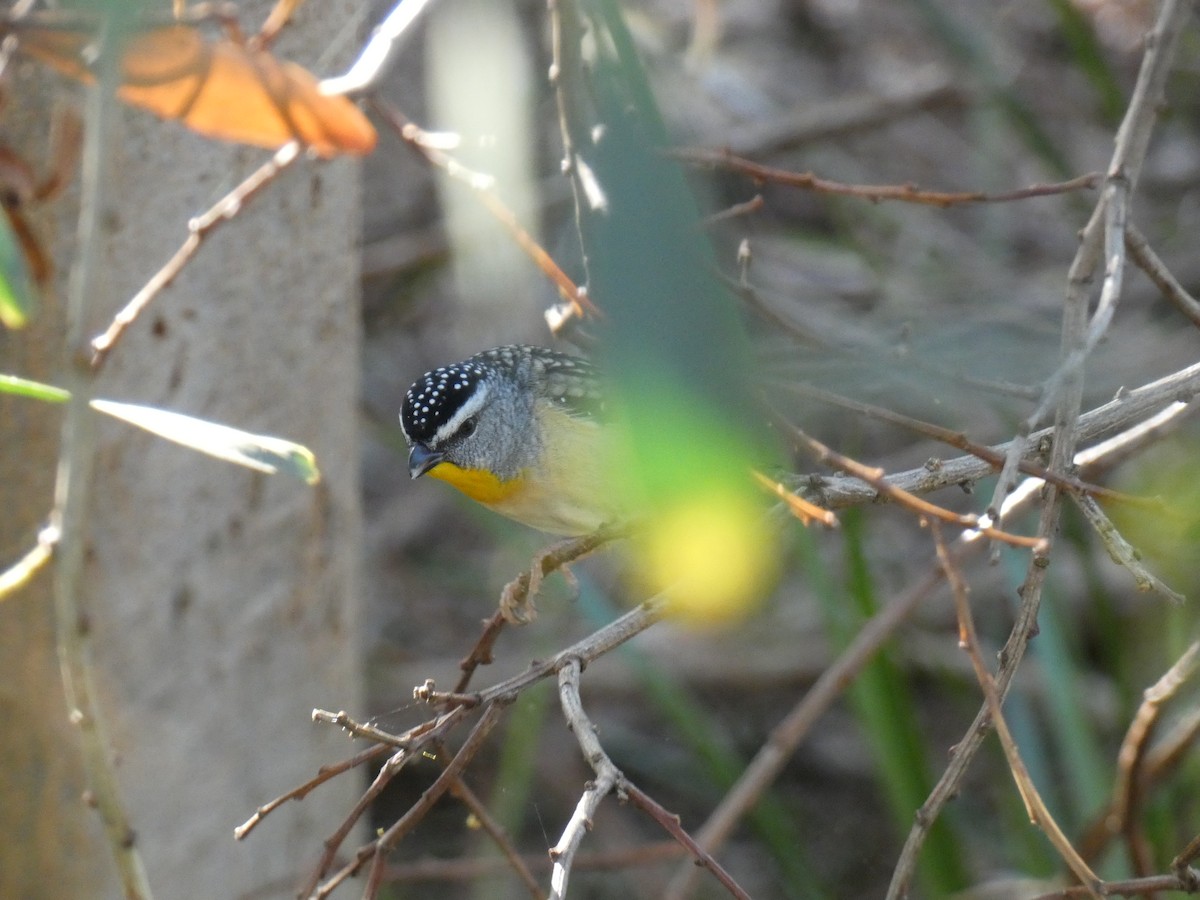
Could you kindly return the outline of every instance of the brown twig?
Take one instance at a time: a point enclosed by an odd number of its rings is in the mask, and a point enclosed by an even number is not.
[[[819,522],[829,528],[839,527],[839,522],[835,514],[812,503],[789,490],[786,486],[756,470],[752,470],[751,475],[758,484],[784,502],[790,512],[806,526],[815,521]]]
[[[1015,535],[996,528],[974,514],[960,514],[928,502],[894,485],[886,479],[884,470],[866,466],[836,451],[807,434],[797,426],[783,420],[778,420],[784,425],[794,438],[806,446],[819,463],[828,465],[864,481],[882,495],[922,516],[926,516],[976,531],[991,539],[1040,552],[1044,551],[1046,544],[1044,539]]]
[[[1101,173],[1089,173],[1063,182],[1033,185],[1012,191],[996,193],[978,192],[948,192],[923,190],[912,184],[896,185],[855,185],[820,178],[810,172],[799,173],[763,165],[735,155],[731,151],[700,148],[680,148],[669,151],[671,157],[690,164],[722,168],[748,176],[758,183],[770,183],[822,193],[857,197],[875,202],[894,201],[945,208],[965,204],[1010,202],[1095,188],[1102,180]]]
[[[529,569],[507,584],[502,592],[499,607],[505,619],[516,624],[525,624],[531,621],[535,614],[534,599],[539,593],[542,582],[547,575],[569,563],[588,555],[607,543],[627,537],[638,526],[632,522],[623,522],[605,526],[588,535],[556,542],[535,554]]]
[[[1200,734],[1200,710],[1190,710],[1171,730],[1162,740],[1147,752],[1140,777],[1143,792],[1147,793],[1171,773],[1191,752]],[[1104,808],[1097,813],[1083,830],[1083,835],[1078,842],[1081,855],[1088,860],[1096,860],[1119,831],[1112,828],[1118,817],[1117,798],[1112,797]]]
[[[412,756],[411,751],[401,750],[386,762],[372,784],[356,804],[352,813],[327,842],[321,863],[300,893],[301,897],[326,897],[347,878],[355,874],[368,859],[381,859],[402,836],[423,817],[461,772],[464,765],[475,753],[498,718],[502,704],[496,703],[489,706],[454,759],[403,817],[375,840],[359,848],[354,858],[323,883],[317,884],[332,861],[333,856],[353,825],[387,783]],[[365,896],[373,897],[384,872],[381,862],[377,867],[373,864]]]
[[[1180,312],[1200,328],[1200,301],[1191,295],[1175,277],[1153,250],[1146,239],[1132,222],[1127,222],[1125,238],[1127,248],[1133,260],[1159,289],[1163,296],[1173,303]]]
[[[1200,893],[1194,874],[1191,878],[1172,875],[1163,875],[1123,880],[1106,881],[1104,886],[1105,896],[1137,897],[1150,895],[1162,891],[1179,891],[1187,893]],[[1075,886],[1035,896],[1030,900],[1069,900],[1091,896],[1085,886]]]
[[[1117,778],[1113,792],[1114,799],[1109,828],[1124,836],[1134,873],[1139,876],[1148,876],[1152,868],[1152,855],[1141,827],[1140,816],[1145,787],[1144,782],[1145,765],[1150,739],[1158,723],[1162,707],[1195,672],[1200,654],[1200,642],[1193,642],[1181,656],[1159,680],[1145,692],[1144,698],[1127,731],[1118,754]]]
[[[904,896],[926,834],[944,806],[958,791],[962,778],[988,730],[990,717],[985,706],[979,710],[973,723],[956,747],[951,761],[919,811],[895,867],[888,897],[897,898]],[[1161,432],[1161,422],[1148,427],[1139,423],[1126,431],[1078,454],[1075,463],[1086,469],[1096,469],[1111,458],[1119,460],[1125,454],[1127,446],[1140,446]],[[1036,609],[1024,602],[1000,656],[1006,664],[997,672],[996,683],[1002,701],[1030,635],[1036,632]],[[1006,517],[1032,502],[1043,488],[1039,479],[1029,479],[1006,499],[1002,512]],[[1022,597],[1035,596],[1047,561],[1042,556],[1028,572],[1019,592]],[[1174,404],[1156,414],[1155,418],[1178,417],[1182,407]],[[1039,532],[1044,533],[1050,506],[1044,508]],[[1082,417],[1078,427],[1085,427]]]
[[[1171,411],[1168,418],[1177,417],[1182,410],[1178,403],[1189,401],[1200,388],[1200,364],[1195,364],[1131,391],[1121,393],[1117,398],[1080,416],[1075,433],[1077,442],[1089,440],[1119,428],[1140,432],[1142,426],[1134,423],[1151,413],[1156,412],[1147,422],[1157,429],[1164,407]],[[970,484],[995,472],[994,464],[973,454],[887,476],[888,481],[912,493],[925,493],[949,486]],[[879,493],[870,485],[854,477],[820,481],[817,493],[823,506],[838,508],[875,501]],[[1029,458],[1051,444],[1054,428],[1045,428],[1027,436],[1021,458]],[[1083,466],[1094,449],[1103,457],[1111,456],[1111,448],[1102,444],[1079,453],[1075,463]],[[989,454],[1003,453],[1006,457],[1013,445],[1012,441],[988,447]],[[799,476],[795,483],[798,487],[809,485],[812,476]],[[1036,478],[1031,488],[1040,489],[1042,482]],[[1157,436],[1150,432],[1145,438],[1152,440]]]
[[[185,266],[200,248],[206,238],[220,225],[235,218],[243,208],[280,174],[300,158],[300,144],[294,141],[280,148],[273,157],[204,213],[188,222],[188,236],[170,260],[154,274],[114,318],[106,330],[92,340],[92,369],[97,372],[102,368],[108,357],[129,326],[133,324],[160,292],[178,277]]]
[[[558,569],[595,551],[605,544],[628,536],[637,523],[622,523],[601,528],[591,534],[555,543],[535,556],[529,569],[507,584],[502,592],[499,608],[484,624],[483,631],[473,647],[459,665],[462,673],[453,693],[461,694],[465,692],[478,666],[491,664],[494,645],[506,623],[525,621],[515,613],[537,588],[545,577]]]
[[[460,777],[466,766],[480,749],[492,729],[498,722],[504,708],[513,700],[514,696],[498,697],[485,708],[480,718],[460,748],[439,776],[404,815],[373,841],[358,851],[355,860],[334,876],[318,892],[318,896],[326,896],[328,892],[325,888],[333,889],[344,877],[341,873],[354,874],[369,857],[371,864],[363,894],[364,900],[372,900],[377,894],[386,870],[386,856],[405,835],[421,821],[438,800]]]
[[[339,849],[354,826],[394,776],[411,761],[421,748],[441,739],[466,713],[465,708],[459,707],[429,722],[423,723],[399,736],[389,735],[385,746],[399,747],[380,769],[375,778],[330,837],[325,840],[322,855],[299,895],[306,898],[318,890],[318,885],[333,863]],[[321,711],[314,711],[314,720],[338,725],[351,733],[367,737],[372,733],[343,713],[318,715]]]
[[[472,171],[440,148],[425,131],[410,121],[393,105],[377,97],[373,97],[370,104],[385,119],[400,138],[428,161],[451,177],[470,187],[483,205],[508,231],[513,240],[558,289],[560,294],[572,307],[576,316],[592,315],[599,316],[600,311],[548,253],[519,222],[514,214],[499,198],[493,190],[493,180],[490,176]]]
[[[737,824],[758,801],[762,794],[781,772],[799,744],[816,723],[898,628],[939,585],[943,577],[940,568],[934,567],[864,624],[845,649],[771,732],[769,737],[696,834],[697,843],[708,852],[713,852],[728,838]],[[679,869],[663,895],[663,900],[681,900],[690,894],[690,888],[695,876],[695,866],[688,865]],[[962,543],[955,552],[966,554],[975,553],[981,545]]]
[[[290,800],[302,800],[314,789],[325,782],[364,763],[376,758],[388,749],[388,744],[377,744],[341,762],[320,767],[316,776],[295,788],[290,790],[258,808],[248,820],[234,830],[235,839],[242,840],[268,815]]]
[[[765,201],[761,194],[757,194],[749,200],[734,204],[724,209],[706,216],[701,220],[701,224],[707,228],[730,219],[753,214],[762,210],[765,206]]]
[[[940,522],[931,519],[928,524],[934,541],[937,556],[952,592],[958,620],[960,646],[967,652],[984,697],[991,721],[999,739],[1012,775],[1031,821],[1043,831],[1062,858],[1094,897],[1099,898],[1103,890],[1103,884],[1071,844],[1049,811],[1032,781],[1005,719],[995,680],[983,660],[968,598],[969,587],[942,536]]]
[[[687,831],[682,828],[679,816],[668,811],[633,783],[625,779],[620,786],[630,802],[637,806],[649,815],[675,839],[691,856],[696,866],[706,869],[722,884],[731,896],[745,900],[749,900],[749,895],[732,877]]]
[[[1172,861],[1171,870],[1178,878],[1184,889],[1194,893],[1200,891],[1200,873],[1195,872],[1191,867],[1191,863],[1200,857],[1200,835],[1196,835]]]
[[[500,823],[496,821],[484,803],[459,776],[451,785],[449,791],[469,809],[473,818],[500,850],[509,866],[518,876],[529,892],[533,900],[541,900],[542,894],[541,888],[526,862],[521,856]],[[393,870],[390,866],[384,877],[389,882],[393,880]]]

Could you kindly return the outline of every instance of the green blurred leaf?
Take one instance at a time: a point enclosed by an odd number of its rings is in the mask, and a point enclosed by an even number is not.
[[[11,329],[23,328],[30,321],[36,310],[36,293],[21,249],[7,216],[0,216],[0,323]]]
[[[304,446],[284,439],[250,433],[242,430],[158,408],[96,399],[91,404],[93,408],[168,440],[218,459],[271,474],[280,473],[287,474],[314,485],[320,478],[314,455]]]
[[[1097,93],[1101,106],[1101,113],[1112,126],[1119,122],[1125,101],[1121,88],[1111,66],[1107,62],[1090,20],[1071,0],[1050,0],[1050,5],[1058,16],[1064,39],[1076,64],[1092,84]]]
[[[69,392],[57,387],[11,375],[0,374],[0,393],[5,393],[37,399],[47,402],[60,403],[66,402],[70,396]]]

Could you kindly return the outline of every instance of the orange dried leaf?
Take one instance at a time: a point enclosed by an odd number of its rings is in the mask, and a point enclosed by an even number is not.
[[[295,63],[278,60],[265,50],[254,50],[225,39],[211,43],[193,26],[174,24],[143,31],[129,38],[122,59],[122,82],[117,94],[122,100],[168,119],[175,119],[204,136],[274,149],[294,139],[326,157],[342,153],[367,154],[375,147],[376,132],[361,111],[345,97],[322,95],[317,78]],[[21,50],[78,79],[90,81],[92,76],[79,59],[88,37],[80,32],[32,27],[20,29]]]
[[[266,51],[250,49],[227,40],[209,43],[194,29],[176,24],[140,34],[131,40],[123,56],[123,83],[117,94],[124,100],[167,118],[176,118],[200,134],[276,149],[294,138],[326,157],[342,152],[365,154],[375,145],[375,130],[356,106],[344,97],[322,95],[317,78],[297,64],[277,60]]]

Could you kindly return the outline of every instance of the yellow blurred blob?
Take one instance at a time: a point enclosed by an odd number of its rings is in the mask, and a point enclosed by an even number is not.
[[[659,589],[668,591],[674,616],[697,625],[722,625],[751,614],[777,575],[776,545],[761,508],[745,495],[735,491],[709,492],[684,498],[652,518],[646,535],[639,542],[646,577]]]

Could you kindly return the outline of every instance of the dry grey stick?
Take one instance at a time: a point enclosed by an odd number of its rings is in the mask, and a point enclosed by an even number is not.
[[[583,709],[579,691],[579,681],[582,667],[579,658],[571,658],[559,669],[559,693],[564,716],[596,778],[589,782],[558,842],[549,852],[553,864],[549,900],[561,900],[565,898],[572,864],[585,832],[590,830],[594,814],[603,798],[611,792],[621,779],[622,775],[605,752],[596,735],[595,729]]]
[[[1195,364],[1131,391],[1122,393],[1115,399],[1080,416],[1075,431],[1076,442],[1089,440],[1117,429],[1127,428],[1134,422],[1175,402],[1190,399],[1200,388],[1200,364]],[[969,454],[940,462],[935,466],[914,469],[887,476],[889,483],[915,494],[923,494],[948,486],[969,484],[995,473],[995,467],[986,461]],[[840,477],[831,479],[821,479],[810,498],[831,509],[875,501],[879,494],[873,487],[857,478]],[[1053,428],[1044,428],[1027,437],[1020,458],[1031,458],[1040,452],[1040,442],[1052,436]],[[1015,440],[989,448],[1006,454],[1011,451]],[[810,476],[801,476],[791,482],[803,486],[812,482]]]
[[[987,511],[996,513],[1016,479],[1016,464],[1025,451],[1029,434],[1050,410],[1057,408],[1056,423],[1070,429],[1071,394],[1077,391],[1086,357],[1105,333],[1119,297],[1124,267],[1125,226],[1128,200],[1135,189],[1154,125],[1164,97],[1164,88],[1185,22],[1193,5],[1185,0],[1165,0],[1154,28],[1147,36],[1146,49],[1135,88],[1117,136],[1115,149],[1107,173],[1105,189],[1081,235],[1081,244],[1070,269],[1064,315],[1063,353],[1059,367],[1046,383],[1042,398],[1011,445],[1010,450]],[[1087,292],[1094,272],[1103,257],[1105,277],[1098,308],[1089,328],[1076,335],[1069,321],[1086,318]]]
[[[1154,592],[1177,604],[1182,604],[1186,598],[1173,590],[1146,569],[1136,548],[1122,536],[1116,526],[1092,497],[1071,494],[1073,500],[1097,534],[1113,562],[1129,571],[1134,578],[1136,589],[1142,592]]]
[[[1133,260],[1159,289],[1162,294],[1196,325],[1200,328],[1200,302],[1183,287],[1153,250],[1146,239],[1131,221],[1126,227],[1126,245]]]
[[[596,735],[596,730],[583,708],[579,692],[582,667],[579,660],[572,658],[559,670],[560,698],[565,718],[596,778],[588,784],[558,843],[550,852],[553,864],[550,900],[564,900],[571,867],[585,831],[590,830],[593,815],[604,797],[615,789],[622,799],[629,799],[663,827],[682,846],[692,854],[694,866],[708,869],[735,900],[751,900],[745,890],[681,827],[678,816],[670,813],[641,789],[627,779],[606,754]]]

